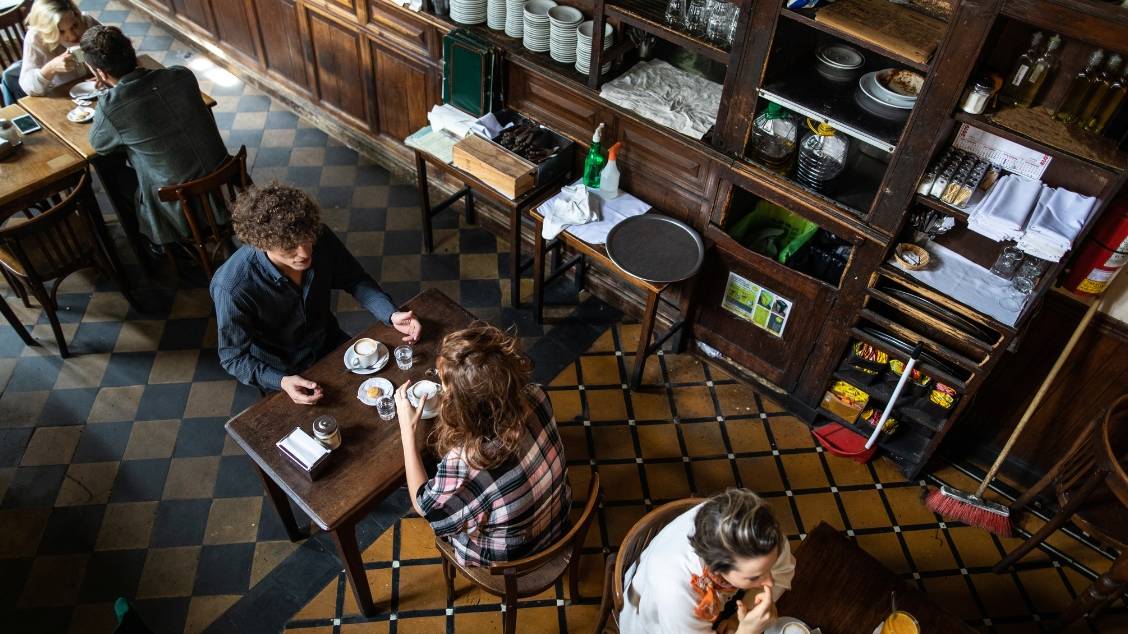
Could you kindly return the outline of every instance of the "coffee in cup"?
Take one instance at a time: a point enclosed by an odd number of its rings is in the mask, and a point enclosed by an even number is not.
[[[361,338],[352,345],[353,356],[349,364],[354,368],[359,369],[364,369],[372,367],[378,359],[378,353],[379,345],[377,341],[369,338]]]
[[[810,634],[810,629],[803,623],[793,621],[784,625],[781,631],[781,634]]]

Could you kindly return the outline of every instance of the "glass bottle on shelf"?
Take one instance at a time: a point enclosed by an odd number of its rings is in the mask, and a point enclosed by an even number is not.
[[[1100,107],[1085,125],[1086,129],[1094,133],[1101,133],[1112,117],[1124,102],[1125,97],[1128,92],[1128,69],[1127,67],[1117,80],[1113,83]]]
[[[1007,75],[1005,83],[998,98],[1005,104],[1012,105],[1016,103],[1019,91],[1039,54],[1044,34],[1040,31],[1034,33],[1026,51],[1019,56],[1011,70]]]
[[[789,174],[795,161],[798,138],[798,122],[787,110],[775,103],[769,103],[755,120],[752,131],[752,158],[771,170],[785,176]]]
[[[1071,81],[1064,98],[1054,114],[1055,118],[1069,124],[1075,120],[1095,79],[1098,74],[1099,68],[1104,56],[1103,50],[1097,49],[1090,56],[1085,66]]]
[[[1105,67],[1093,82],[1093,86],[1088,95],[1078,114],[1077,121],[1080,125],[1086,126],[1090,120],[1098,112],[1110,90],[1114,81],[1119,76],[1122,59],[1120,55],[1114,54],[1109,58]]]
[[[827,193],[830,189],[833,180],[839,176],[845,167],[850,142],[846,137],[837,133],[834,128],[827,123],[821,123],[816,127],[810,118],[805,121],[810,131],[803,139],[799,148],[795,178],[800,183],[820,193]]]
[[[1060,36],[1055,34],[1050,39],[1044,52],[1037,58],[1019,89],[1015,104],[1023,107],[1030,107],[1036,100],[1048,77],[1057,70],[1062,40]]]

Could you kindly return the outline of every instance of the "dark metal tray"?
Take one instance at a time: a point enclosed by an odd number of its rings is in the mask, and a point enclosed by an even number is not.
[[[624,271],[633,276],[652,283],[674,283],[690,278],[700,269],[704,256],[704,243],[697,232],[681,221],[661,214],[649,213],[628,218],[617,224],[609,232],[605,243],[609,258]]]

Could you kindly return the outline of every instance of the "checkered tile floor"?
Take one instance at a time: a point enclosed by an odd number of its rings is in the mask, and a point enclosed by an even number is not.
[[[975,528],[944,523],[919,502],[923,482],[906,482],[892,465],[880,459],[865,466],[826,454],[817,447],[807,427],[770,400],[688,355],[665,354],[647,364],[643,389],[633,392],[622,388],[637,339],[637,326],[614,326],[548,387],[564,440],[573,492],[586,491],[591,472],[597,471],[609,487],[584,550],[579,600],[572,600],[564,582],[521,604],[518,616],[519,632],[589,632],[596,618],[603,573],[603,554],[616,548],[632,524],[657,504],[694,495],[707,495],[733,485],[752,488],[770,499],[794,547],[810,528],[824,521],[847,533],[891,570],[914,582],[936,602],[984,632],[1039,632],[1048,621],[1110,564],[1110,558],[1077,533],[1054,535],[1047,548],[1031,553],[1013,574],[994,575],[989,568],[1021,540],[1001,540]],[[369,622],[360,617],[342,574],[332,580],[287,624],[287,631],[308,634],[359,632],[497,632],[501,625],[499,599],[474,589],[460,577],[453,602],[448,602],[433,537],[423,520],[408,515],[363,552],[375,601],[390,606],[390,612]],[[929,484],[948,483],[967,489],[974,484],[967,474],[947,466],[928,478]],[[1109,615],[1099,631],[1124,631],[1128,621],[1122,607]],[[1070,631],[1089,631],[1084,624]]]

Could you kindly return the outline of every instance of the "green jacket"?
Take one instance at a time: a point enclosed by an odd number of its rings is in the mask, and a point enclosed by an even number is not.
[[[156,194],[160,187],[190,181],[210,173],[227,157],[228,153],[211,112],[202,100],[198,82],[192,72],[184,67],[175,67],[153,70],[139,68],[127,74],[98,101],[89,138],[94,150],[100,154],[124,152],[137,174],[139,185],[137,214],[141,230],[153,243],[166,244],[187,238],[191,234],[177,202],[161,203]],[[226,213],[217,209],[220,223],[227,222]]]

